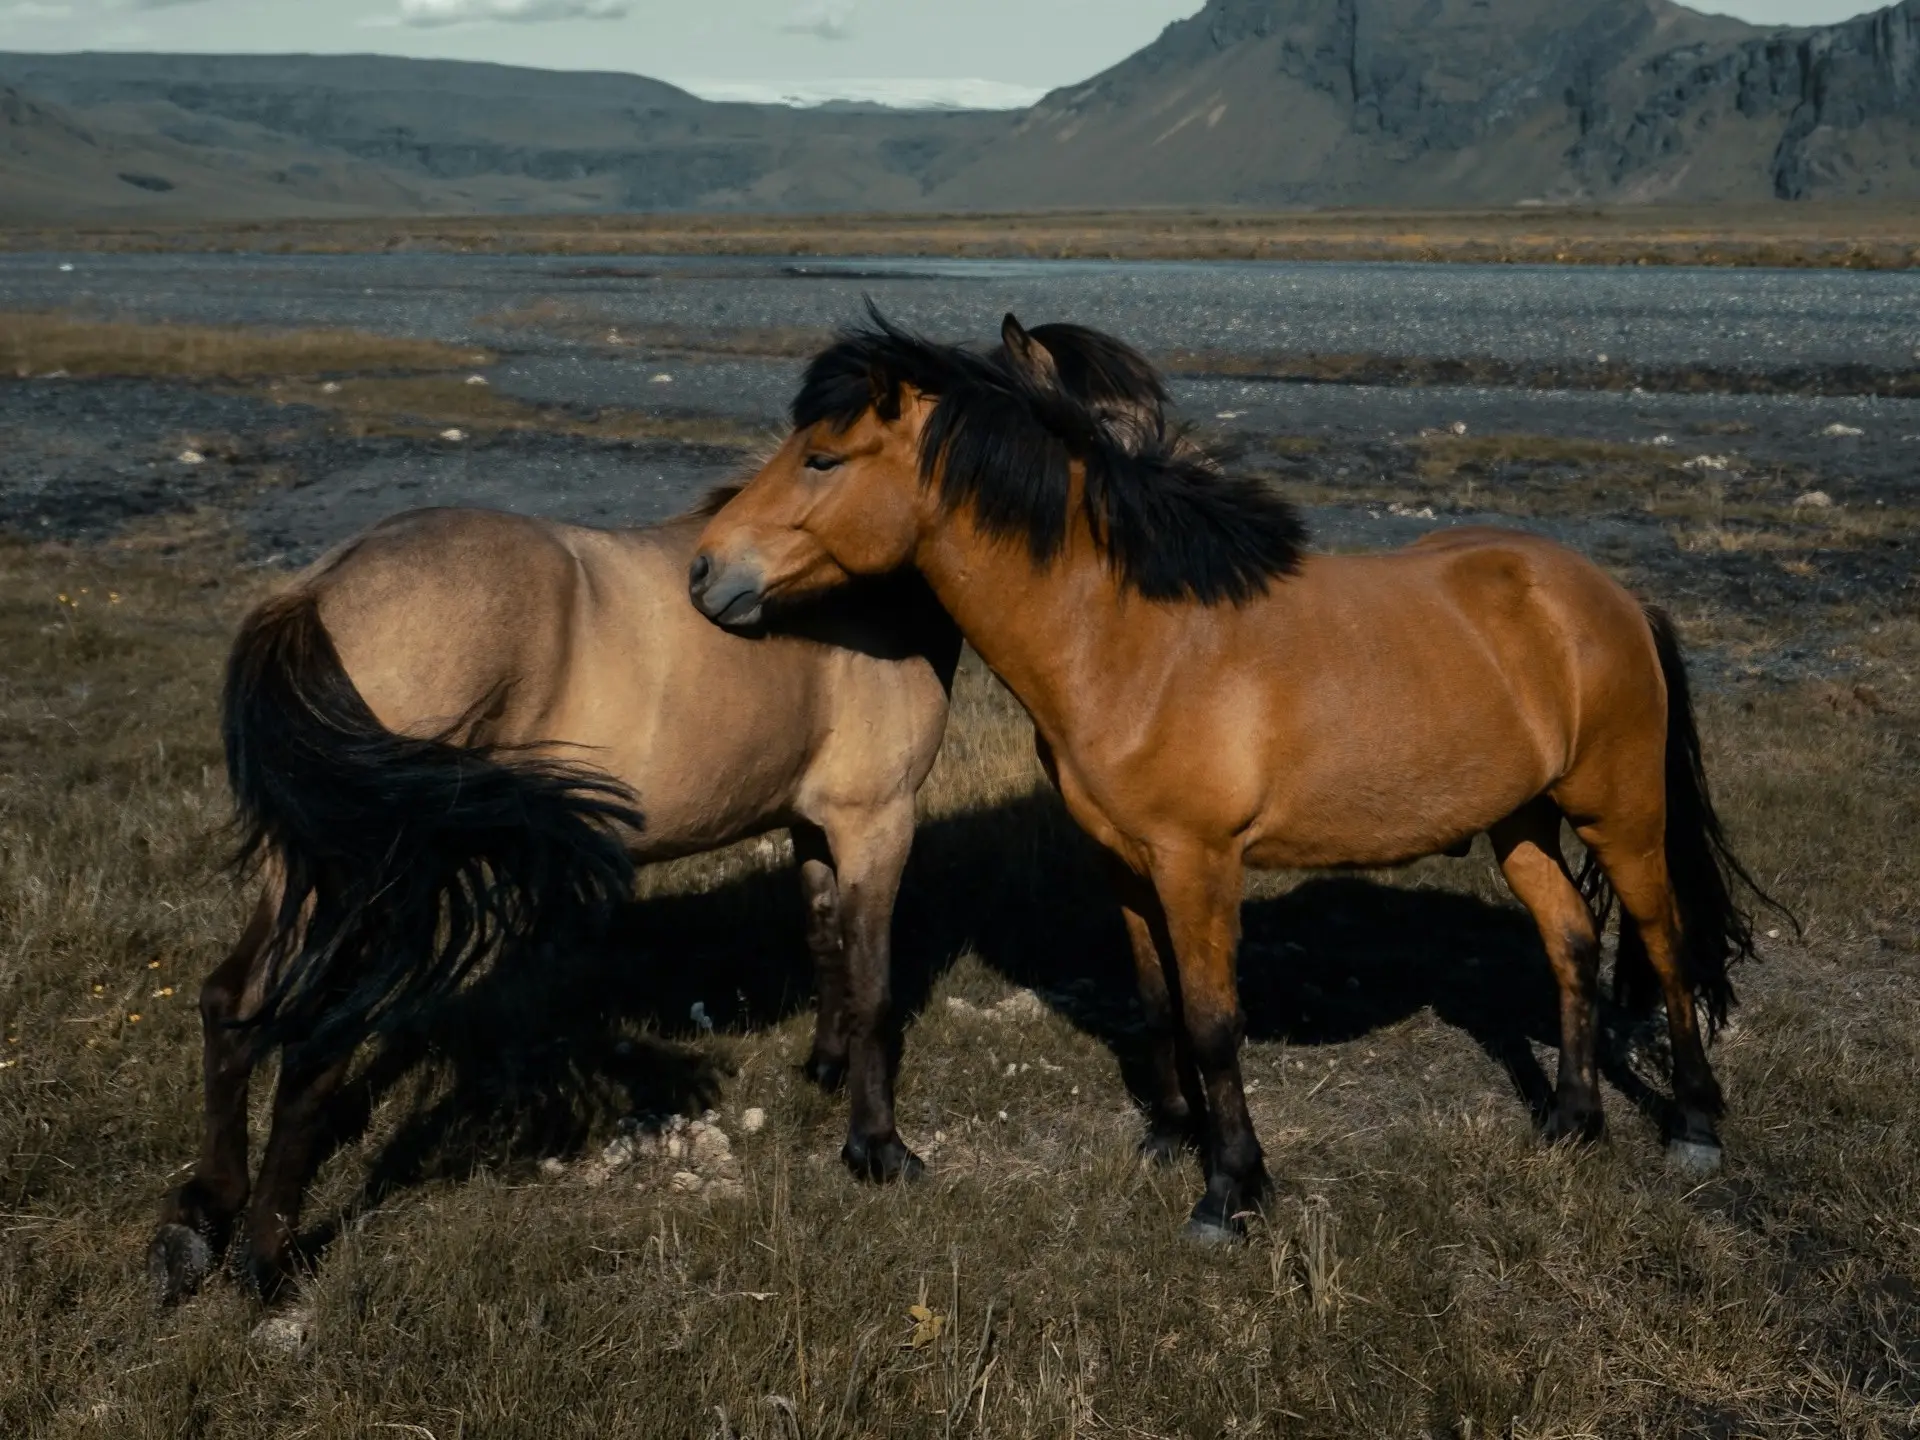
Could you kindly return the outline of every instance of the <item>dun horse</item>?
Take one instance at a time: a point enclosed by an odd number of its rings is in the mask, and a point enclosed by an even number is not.
[[[1149,1151],[1171,1154],[1198,1120],[1183,1080],[1197,1068],[1205,1122],[1206,1189],[1188,1225],[1202,1240],[1229,1237],[1269,1185],[1242,1091],[1235,965],[1244,867],[1393,866],[1489,834],[1507,882],[1535,919],[1561,992],[1562,1058],[1549,1138],[1596,1136],[1602,1125],[1596,1058],[1599,940],[1594,915],[1561,855],[1561,823],[1569,822],[1623,910],[1616,993],[1645,1011],[1664,1000],[1673,1050],[1672,1154],[1692,1167],[1716,1163],[1722,1099],[1700,1033],[1734,1002],[1727,966],[1752,951],[1750,925],[1731,895],[1748,878],[1728,849],[1710,800],[1680,652],[1671,626],[1579,555],[1533,535],[1482,528],[1447,531],[1398,552],[1346,557],[1308,554],[1294,510],[1265,486],[1225,475],[1157,424],[1137,425],[1126,442],[1060,383],[1064,366],[1010,316],[993,357],[924,342],[875,315],[810,363],[785,445],[708,524],[689,574],[692,599],[711,620],[737,627],[860,578],[916,569],[962,632],[1033,717],[1042,760],[1075,818],[1107,852],[1156,1043]]]
[[[168,1299],[197,1285],[245,1209],[244,1265],[256,1286],[270,1292],[286,1273],[303,1190],[318,1162],[323,1115],[360,1041],[449,987],[491,950],[564,936],[631,891],[634,864],[704,850],[781,825],[792,827],[821,999],[809,1072],[831,1087],[846,1071],[853,1091],[848,1163],[891,1176],[908,1160],[894,1133],[885,1038],[890,914],[913,834],[915,796],[938,752],[959,645],[950,625],[913,585],[813,609],[790,633],[743,638],[710,627],[685,605],[684,578],[700,517],[649,529],[608,532],[478,510],[427,510],[389,519],[336,550],[247,618],[231,655],[224,705],[228,765],[250,855],[263,861],[268,882],[249,926],[203,988],[205,1133],[194,1176],[166,1199],[150,1263]],[[271,1130],[256,1184],[248,1184],[247,1090],[254,1064],[275,1045],[283,1054]]]
[[[890,1063],[889,921],[912,837],[914,800],[939,747],[960,639],[917,581],[884,583],[791,616],[779,632],[743,638],[710,627],[685,604],[684,578],[704,513],[654,528],[606,532],[470,509],[399,515],[346,543],[249,616],[230,656],[224,732],[247,858],[261,862],[267,884],[241,940],[203,986],[205,1121],[194,1175],[165,1199],[149,1262],[164,1300],[195,1289],[245,1213],[244,1270],[266,1292],[287,1273],[303,1191],[322,1156],[326,1110],[358,1045],[450,988],[487,955],[576,931],[630,891],[633,864],[701,851],[783,825],[793,833],[818,980],[819,1015],[807,1073],[825,1087],[852,1091],[845,1161],[859,1175],[885,1181],[920,1170],[894,1128]],[[1066,381],[1116,427],[1156,427],[1164,397],[1150,371],[1094,333],[1063,325],[1039,330],[1061,357]],[[249,1185],[247,1094],[254,1065],[277,1046],[283,1061],[259,1180]]]

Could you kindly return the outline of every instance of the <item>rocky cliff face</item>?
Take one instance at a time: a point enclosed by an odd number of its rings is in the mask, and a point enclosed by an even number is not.
[[[1523,199],[1700,200],[1872,193],[1920,194],[1913,167],[1920,127],[1915,74],[1919,0],[1831,28],[1773,33],[1657,0],[1594,0],[1572,7],[1546,0],[1212,0],[1197,16],[1172,26],[1150,47],[1088,83],[1052,94],[941,193],[948,202],[980,203],[1007,189],[1025,203],[1219,202],[1260,203],[1509,203]]]
[[[1673,169],[1693,153],[1718,157],[1718,132],[1743,130],[1765,153],[1750,181],[1783,200],[1823,195],[1919,194],[1920,138],[1920,0],[1906,2],[1835,26],[1744,39],[1728,47],[1677,48],[1653,58],[1639,72],[1614,76],[1577,97],[1581,138],[1569,154],[1570,168],[1600,194],[1645,175]]]

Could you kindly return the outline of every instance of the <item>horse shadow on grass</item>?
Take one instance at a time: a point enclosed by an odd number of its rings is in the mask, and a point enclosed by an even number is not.
[[[624,907],[598,942],[497,966],[437,1009],[430,1023],[385,1042],[344,1104],[336,1143],[354,1140],[380,1098],[412,1093],[396,1128],[374,1153],[363,1204],[431,1180],[581,1154],[622,1116],[695,1113],[716,1101],[728,1071],[726,1034],[766,1027],[812,1007],[812,978],[797,880],[789,868],[740,874],[705,892],[658,897]],[[1553,1094],[1534,1045],[1558,1046],[1557,992],[1531,920],[1522,911],[1455,892],[1337,876],[1310,878],[1282,895],[1245,904],[1240,975],[1248,1038],[1306,1046],[1350,1042],[1428,1008],[1498,1061],[1537,1120]],[[1110,1048],[1132,1093],[1144,1094],[1144,1053],[1131,956],[1095,850],[1049,791],[922,824],[895,913],[895,1006],[908,1028],[956,957],[969,951],[1009,982],[1035,989],[1059,1014]],[[1651,1113],[1662,1102],[1617,1061],[1607,1074],[1630,1102]],[[720,1031],[706,1035],[694,1009]],[[307,1246],[324,1246],[327,1226]]]

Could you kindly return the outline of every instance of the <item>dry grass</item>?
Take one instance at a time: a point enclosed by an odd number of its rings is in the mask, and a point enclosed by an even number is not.
[[[797,910],[777,846],[750,846],[650,872],[621,953],[476,985],[386,1096],[371,1130],[324,1171],[311,1214],[345,1222],[299,1302],[312,1336],[297,1356],[249,1343],[255,1310],[227,1283],[174,1313],[149,1309],[140,1261],[154,1200],[194,1147],[198,1088],[193,987],[237,928],[240,904],[216,870],[224,799],[212,716],[220,662],[233,621],[263,583],[209,540],[162,561],[133,538],[102,551],[0,549],[0,1403],[6,1436],[326,1436],[1385,1435],[1911,1436],[1920,1417],[1920,1240],[1911,1077],[1920,1072],[1920,818],[1914,692],[1886,686],[1879,708],[1793,691],[1716,699],[1706,722],[1724,809],[1752,861],[1808,918],[1807,946],[1774,942],[1716,1059],[1733,1099],[1727,1174],[1701,1186],[1662,1170],[1654,1125],[1614,1090],[1612,1142],[1588,1152],[1539,1150],[1510,1077],[1550,1063],[1551,1003],[1535,947],[1480,856],[1378,877],[1266,877],[1247,903],[1250,1097],[1283,1192],[1248,1248],[1200,1254],[1175,1237],[1198,1171],[1144,1172],[1134,1163],[1125,959],[1084,844],[1037,785],[1024,721],[978,669],[966,669],[898,922],[901,987],[915,1009],[901,1089],[902,1126],[933,1168],[913,1191],[857,1188],[834,1159],[845,1113],[796,1079],[807,1036]],[[665,1163],[593,1164],[622,1114],[710,1100],[734,1134],[745,1190],[733,1199],[676,1194]],[[1913,670],[1913,625],[1861,635],[1861,658]],[[1045,1005],[992,1008],[1011,984],[1039,986]],[[717,1037],[688,1034],[693,998],[721,1021]],[[734,1121],[752,1104],[770,1123],[750,1137]]]
[[[439,371],[487,365],[495,358],[480,349],[338,329],[268,330],[255,327],[222,327],[97,320],[56,313],[0,312],[0,372],[21,377],[59,373],[77,376],[247,380],[260,377],[378,371]]]
[[[1297,211],[1205,210],[1081,211],[966,214],[489,216],[122,227],[0,228],[0,248],[27,250],[167,251],[244,250],[280,253],[334,253],[424,249],[461,253],[542,253],[583,255],[728,255],[1415,260],[1469,263],[1668,264],[1907,268],[1920,263],[1910,203],[1701,207],[1529,208],[1438,211]]]

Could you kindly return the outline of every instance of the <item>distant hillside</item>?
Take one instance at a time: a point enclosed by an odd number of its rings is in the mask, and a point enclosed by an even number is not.
[[[0,82],[67,111],[94,134],[132,146],[166,141],[187,167],[170,191],[117,197],[123,204],[158,214],[298,213],[324,199],[312,190],[330,167],[324,206],[370,213],[744,209],[765,210],[898,209],[920,204],[967,150],[1011,124],[1005,113],[800,110],[782,106],[708,103],[670,85],[636,76],[551,72],[501,66],[379,57],[0,54]],[[247,186],[209,185],[197,165],[248,178]],[[89,189],[73,209],[84,214],[99,203]],[[13,209],[12,194],[0,191],[0,218]],[[267,200],[255,200],[254,182],[268,187]]]
[[[394,58],[0,54],[0,220],[601,211],[823,211],[1182,205],[1464,205],[1541,201],[1703,201],[1920,196],[1920,0],[1827,28],[1767,31],[1656,0],[1215,0],[1118,66],[1018,114],[710,103],[653,79]]]

